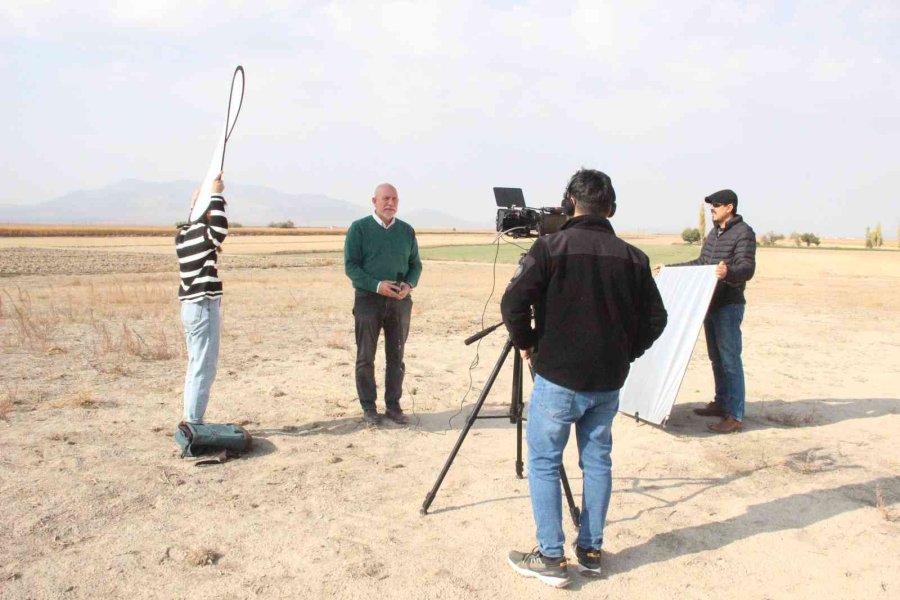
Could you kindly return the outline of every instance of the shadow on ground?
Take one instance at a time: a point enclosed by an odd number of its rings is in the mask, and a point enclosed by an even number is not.
[[[866,399],[811,399],[791,401],[776,400],[748,403],[743,432],[769,429],[788,429],[824,426],[848,420],[880,417],[900,413],[900,399],[888,398]],[[373,427],[364,423],[360,414],[328,420],[324,419],[303,423],[288,423],[279,427],[250,431],[255,437],[300,437],[310,435],[342,435],[355,433]],[[434,413],[407,410],[411,422],[406,426],[397,425],[385,419],[378,430],[407,429],[423,432],[458,436],[474,408],[474,404],[467,404],[460,408]],[[705,427],[717,421],[713,418],[700,417],[693,414],[693,409],[704,405],[699,403],[689,403],[675,407],[669,420],[662,430],[677,436],[714,436]],[[513,432],[516,426],[508,420],[509,403],[484,405],[471,429],[508,429]],[[630,419],[628,415],[620,415],[618,419]],[[527,415],[527,403],[524,411]]]
[[[875,418],[893,414],[900,414],[900,399],[892,398],[871,398],[867,399],[807,399],[791,401],[779,400],[747,402],[743,432],[769,429],[787,429],[825,426],[849,420]],[[671,415],[664,429],[674,435],[716,435],[706,431],[706,425],[717,422],[715,418],[698,416],[693,413],[693,409],[703,407],[704,403],[689,403],[674,407]]]
[[[750,506],[745,513],[725,520],[658,533],[645,542],[618,552],[604,554],[605,569],[612,573],[622,573],[651,564],[664,562],[687,555],[718,549],[737,541],[761,534],[803,528],[838,515],[864,507],[875,507],[877,489],[882,490],[895,499],[900,493],[900,477],[884,477],[875,480],[793,495]]]
[[[406,411],[411,422],[404,426],[398,425],[385,418],[380,426],[374,426],[364,423],[361,414],[329,420],[325,419],[296,424],[288,424],[273,428],[251,430],[252,435],[263,438],[284,436],[291,437],[300,437],[312,435],[345,435],[368,429],[388,430],[407,429],[426,433],[445,434],[455,437],[459,435],[471,413],[474,405],[466,405],[459,409],[455,409],[434,413]],[[516,426],[510,422],[508,417],[509,405],[492,405],[484,405],[479,413],[479,417],[472,426],[473,431],[481,429],[508,429],[514,434]]]

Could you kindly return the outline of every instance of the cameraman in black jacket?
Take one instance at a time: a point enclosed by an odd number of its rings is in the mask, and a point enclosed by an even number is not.
[[[535,382],[528,408],[528,476],[539,547],[530,553],[510,551],[509,562],[516,571],[559,588],[568,584],[561,516],[560,467],[571,424],[575,424],[581,467],[584,474],[582,521],[574,549],[581,572],[599,574],[603,530],[611,492],[611,425],[618,408],[619,393],[633,360],[642,355],[662,333],[668,319],[645,253],[616,237],[609,220],[615,212],[615,193],[609,177],[598,170],[581,170],[571,177],[562,204],[567,213],[574,216],[557,233],[538,239],[524,258],[500,302],[503,318],[513,343],[534,366]],[[533,309],[536,327],[530,324]]]

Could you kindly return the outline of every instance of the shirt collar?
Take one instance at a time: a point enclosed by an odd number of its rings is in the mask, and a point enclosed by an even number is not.
[[[397,221],[396,216],[389,224],[385,224],[377,214],[373,213],[372,216],[377,223],[384,229],[388,229],[392,227]]]
[[[581,215],[570,217],[559,229],[578,228],[589,228],[604,231],[615,234],[612,226],[608,218],[597,215]]]

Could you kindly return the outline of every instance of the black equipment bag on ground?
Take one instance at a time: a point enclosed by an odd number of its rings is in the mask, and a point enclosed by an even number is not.
[[[175,435],[175,439],[182,451],[181,458],[214,455],[221,455],[219,462],[224,462],[224,459],[237,457],[251,449],[252,445],[252,437],[248,431],[239,425],[231,424],[196,424],[183,422],[178,425]]]

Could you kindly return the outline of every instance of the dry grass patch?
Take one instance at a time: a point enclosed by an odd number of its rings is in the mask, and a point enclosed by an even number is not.
[[[69,225],[5,224],[0,227],[0,237],[90,237],[153,236],[174,235],[175,227],[104,225]]]
[[[348,574],[355,578],[369,578],[377,580],[381,580],[389,577],[385,572],[385,567],[383,563],[371,560],[364,560],[359,562],[349,565],[346,570]]]
[[[187,557],[188,564],[195,566],[208,566],[215,565],[224,555],[217,551],[206,548],[199,548],[190,552]]]
[[[792,412],[778,413],[768,412],[764,414],[763,418],[767,421],[781,426],[793,428],[814,425],[817,421],[817,412],[815,407],[804,412]]]
[[[5,394],[0,400],[0,420],[7,420],[8,416],[17,400],[17,388],[7,388]]]
[[[114,375],[120,377],[125,377],[131,374],[132,372],[127,365],[118,362],[114,363],[109,363],[97,362],[90,365],[100,373],[107,375]]]
[[[291,290],[287,290],[288,299],[285,302],[284,309],[289,310],[296,310],[300,308],[304,305],[303,300],[299,297]]]
[[[20,287],[3,290],[0,296],[0,341],[6,349],[45,353],[51,355],[64,353],[68,350],[57,339],[73,336],[73,328],[80,324],[87,324],[93,331],[81,345],[96,357],[112,353],[121,353],[147,360],[165,360],[184,355],[185,351],[181,334],[169,330],[177,312],[177,301],[168,282],[150,281],[129,286],[116,283],[105,285],[88,284],[48,290],[33,297],[30,292]],[[110,325],[104,322],[112,319],[121,320],[121,327]],[[75,335],[81,340],[84,332],[78,331]]]
[[[67,408],[90,409],[95,409],[99,407],[98,402],[94,400],[92,392],[89,390],[83,389],[78,392],[76,396],[71,397],[58,401],[52,405],[55,408]]]
[[[42,350],[47,347],[59,320],[51,313],[36,311],[31,296],[27,290],[17,287],[15,291],[15,298],[9,289],[4,291],[6,297],[0,318],[10,328],[9,336],[6,340],[7,346],[32,350]]]
[[[875,505],[883,519],[890,522],[900,520],[900,517],[895,510],[891,508],[886,500],[882,489],[880,485],[877,485],[875,491]]]
[[[786,465],[793,471],[804,474],[811,474],[820,472],[829,469],[837,463],[832,456],[825,452],[820,448],[813,448],[808,450],[791,454],[786,461]]]
[[[167,333],[165,323],[155,323],[142,335],[126,323],[121,323],[121,328],[117,327],[111,330],[106,324],[95,320],[92,324],[94,336],[92,347],[93,353],[96,358],[101,358],[111,354],[123,354],[137,357],[146,360],[167,360],[185,355],[184,341],[182,337]]]
[[[345,335],[334,333],[326,342],[326,347],[333,349],[349,351],[351,350],[351,346],[347,339]]]

